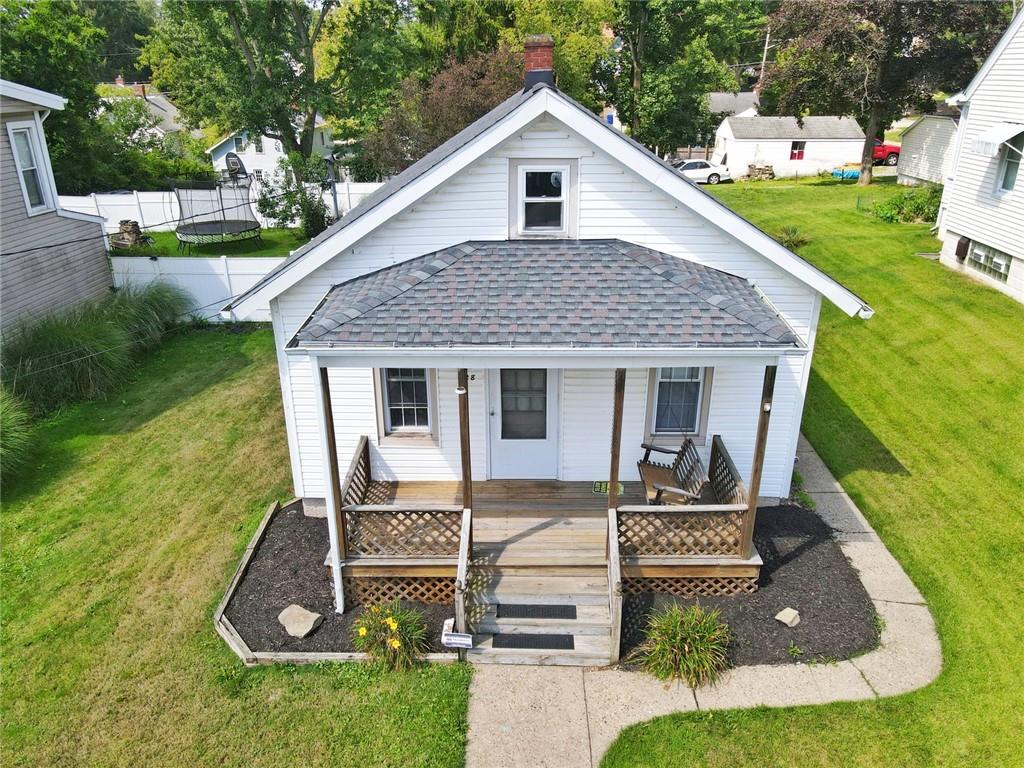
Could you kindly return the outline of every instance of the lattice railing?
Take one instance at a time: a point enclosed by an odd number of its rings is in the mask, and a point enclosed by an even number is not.
[[[720,504],[747,504],[747,493],[740,476],[720,436],[716,434],[713,438],[709,465],[709,479],[717,500]]]
[[[347,474],[342,484],[341,494],[342,500],[342,506],[346,506],[363,503],[372,481],[370,463],[369,445],[367,436],[362,436],[357,446]]]
[[[620,508],[618,512],[618,530],[619,550],[622,557],[652,556],[661,557],[696,555],[740,556],[745,507],[710,505],[695,506],[675,505],[671,506]]]
[[[415,505],[388,504],[384,505],[354,505],[344,508],[348,556],[400,557],[458,557],[463,511],[461,506],[419,504]]]

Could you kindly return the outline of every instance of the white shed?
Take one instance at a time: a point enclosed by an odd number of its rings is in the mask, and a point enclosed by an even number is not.
[[[942,184],[949,177],[952,165],[953,155],[952,148],[957,128],[957,121],[954,117],[934,115],[924,115],[911,124],[901,135],[901,152],[898,167],[897,183],[905,185],[916,185],[924,183]]]
[[[859,163],[863,147],[864,133],[854,118],[830,116],[811,116],[799,121],[793,117],[779,117],[765,116],[743,117],[732,116],[725,119],[717,129],[714,160],[728,167],[733,179],[748,176],[748,165],[772,165],[776,176],[815,175],[847,163]]]

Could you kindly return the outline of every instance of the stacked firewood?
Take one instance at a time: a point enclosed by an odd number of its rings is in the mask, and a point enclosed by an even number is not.
[[[110,237],[110,242],[112,246],[120,248],[126,248],[150,243],[152,239],[143,233],[138,222],[131,220],[121,220],[119,223],[119,228],[118,232]]]
[[[775,178],[775,173],[772,165],[768,164],[750,164],[748,167],[748,178],[752,180],[771,180]]]

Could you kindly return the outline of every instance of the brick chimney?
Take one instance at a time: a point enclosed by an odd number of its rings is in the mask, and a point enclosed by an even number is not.
[[[122,75],[118,74],[115,79],[115,85],[122,87],[125,85],[125,81]]]
[[[146,83],[133,83],[131,87],[134,94],[137,97],[145,99],[146,97]]]
[[[544,83],[555,86],[553,67],[553,53],[554,41],[550,35],[528,35],[525,40],[525,59],[524,90],[528,90],[538,83]]]

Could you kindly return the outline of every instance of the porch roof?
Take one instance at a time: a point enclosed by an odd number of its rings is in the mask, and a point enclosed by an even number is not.
[[[792,349],[801,346],[796,335],[752,283],[742,278],[677,257],[618,240],[515,240],[466,242],[334,285],[288,345],[294,349],[504,347],[709,349],[734,348]]]

